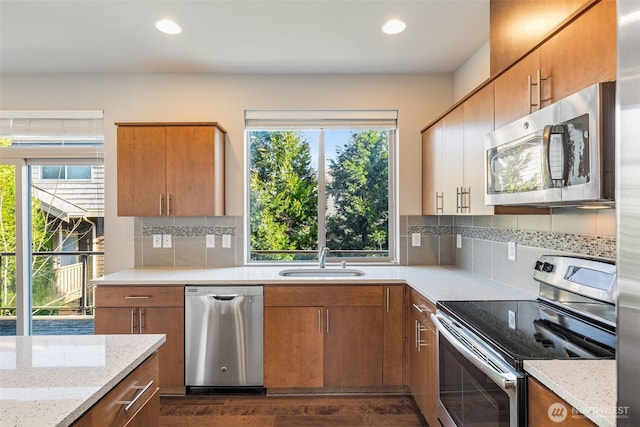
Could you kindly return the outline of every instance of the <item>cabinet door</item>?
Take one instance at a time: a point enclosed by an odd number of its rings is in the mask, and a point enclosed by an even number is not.
[[[145,307],[141,308],[121,307],[99,307],[95,309],[94,328],[96,334],[128,334],[133,333],[166,334],[166,341],[159,350],[160,360],[160,386],[163,394],[184,394],[184,307]]]
[[[612,81],[616,79],[616,5],[614,0],[601,0],[573,22],[541,46],[541,67],[543,71],[549,78],[543,85],[544,98],[549,98],[554,101],[559,100],[582,89],[598,82],[607,81]]]
[[[422,215],[434,215],[441,214],[442,202],[439,198],[442,187],[441,180],[441,120],[422,133]]]
[[[216,168],[215,137],[220,138],[213,126],[171,126],[166,128],[167,154],[166,160],[167,180],[167,196],[169,200],[169,215],[176,216],[206,216],[223,215],[225,211],[217,209],[216,201],[220,202],[216,197],[216,180],[225,179],[216,176]]]
[[[442,119],[442,162],[441,166],[442,174],[442,186],[444,213],[446,215],[453,215],[460,212],[459,208],[457,192],[459,188],[463,185],[463,143],[464,145],[463,133],[464,117],[463,106],[459,106],[444,117]]]
[[[382,385],[382,334],[383,326],[382,311],[379,307],[363,307],[351,306],[349,307],[329,307],[325,309],[324,378],[324,386],[349,387],[377,387]]]
[[[404,285],[384,286],[385,299],[383,309],[384,332],[383,339],[383,385],[387,386],[403,384],[404,336]]]
[[[323,309],[319,307],[264,307],[264,379],[265,387],[278,388],[323,387],[323,366],[324,362],[323,343],[324,326],[323,321]]]
[[[494,84],[490,83],[475,94],[464,103],[464,144],[463,179],[465,189],[469,191],[466,202],[470,207],[468,213],[475,215],[492,215],[494,211],[493,206],[485,206],[484,201],[484,136],[494,130]]]
[[[139,333],[158,334],[166,334],[166,341],[161,347],[159,351],[160,359],[160,385],[162,394],[185,394],[184,365],[184,307],[150,307],[137,309],[142,311],[141,321]]]
[[[437,376],[437,360],[435,327],[429,318],[423,320],[426,327],[422,334],[422,338],[426,344],[422,349],[422,354],[424,366],[424,387],[422,391],[423,395],[423,404],[425,417],[430,425],[438,425],[437,412],[438,391]]]
[[[162,214],[164,200],[160,201],[165,193],[165,128],[150,126],[117,126],[117,182],[118,216],[157,216]]]
[[[507,71],[495,79],[495,128],[498,129],[528,114],[532,111],[537,110],[537,106],[530,105],[539,103],[538,102],[536,89],[529,86],[528,81],[529,76],[535,83],[537,80],[537,72],[540,68],[540,50],[535,50],[515,64]]]

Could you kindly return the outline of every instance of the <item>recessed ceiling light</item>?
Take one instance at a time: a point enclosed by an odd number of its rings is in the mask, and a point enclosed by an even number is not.
[[[182,31],[181,27],[173,21],[168,19],[163,19],[155,22],[155,26],[158,30],[164,33],[173,35],[181,33]]]
[[[382,31],[386,34],[387,34],[391,35],[400,33],[406,29],[406,23],[400,20],[394,19],[393,20],[387,21],[382,27]]]

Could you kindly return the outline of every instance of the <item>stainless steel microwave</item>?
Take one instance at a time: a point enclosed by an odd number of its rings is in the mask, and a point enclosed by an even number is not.
[[[535,206],[613,204],[615,191],[614,169],[615,159],[615,82],[607,82],[593,85],[490,133],[485,136],[485,205],[531,205]]]

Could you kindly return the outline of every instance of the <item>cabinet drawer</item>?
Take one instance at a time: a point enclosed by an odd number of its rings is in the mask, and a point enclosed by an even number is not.
[[[436,309],[432,303],[422,296],[415,291],[411,290],[409,301],[409,309],[415,312],[418,318],[422,319],[425,324],[430,325],[432,324],[430,317],[430,314],[435,313]]]
[[[158,353],[155,353],[144,362],[110,391],[77,421],[73,425],[74,427],[91,426],[122,426],[127,425],[140,410],[148,405],[153,409],[159,402],[158,387],[159,379],[158,375],[159,363]],[[154,414],[149,414],[150,418],[159,421],[159,411]],[[127,411],[128,402],[133,402]]]
[[[143,286],[133,286],[129,287],[121,286],[97,286],[95,293],[95,301],[96,307],[160,307],[167,306],[180,307],[184,306],[184,287],[180,286],[155,286],[151,287]]]
[[[315,286],[293,285],[291,286],[265,286],[264,291],[264,300],[265,306],[379,306],[383,305],[383,286],[347,286],[343,285],[327,286]]]

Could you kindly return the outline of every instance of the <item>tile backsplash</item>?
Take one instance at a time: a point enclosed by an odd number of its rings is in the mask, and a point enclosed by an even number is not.
[[[400,217],[399,265],[456,265],[471,272],[503,282],[528,288],[537,292],[531,278],[531,267],[540,254],[565,254],[614,259],[616,250],[616,227],[615,210],[583,211],[576,209],[558,209],[547,215],[444,216],[404,216]],[[221,217],[147,217],[135,219],[135,266],[140,267],[227,267],[244,265],[244,225],[242,216],[225,216]],[[172,235],[171,248],[153,248],[153,235],[167,235]],[[507,260],[507,242],[516,243],[516,260]],[[208,235],[212,236],[216,247],[207,249],[206,240]],[[412,234],[419,234],[419,245],[413,246]],[[228,236],[230,247],[222,247],[223,236]],[[460,235],[461,247],[456,247],[456,235]]]
[[[601,258],[616,260],[616,218],[614,209],[591,211],[564,208],[553,210],[551,215],[507,215],[485,216],[411,216],[401,219],[401,225],[406,224],[406,235],[404,240],[406,255],[400,257],[403,265],[425,264],[434,265],[456,265],[475,274],[481,275],[537,293],[537,285],[532,279],[532,267],[538,257],[544,254],[562,254]],[[516,246],[516,260],[509,260],[507,256],[508,242],[514,242]],[[420,247],[411,246],[411,233],[420,233],[422,243]],[[460,235],[461,247],[456,248],[456,235]]]

